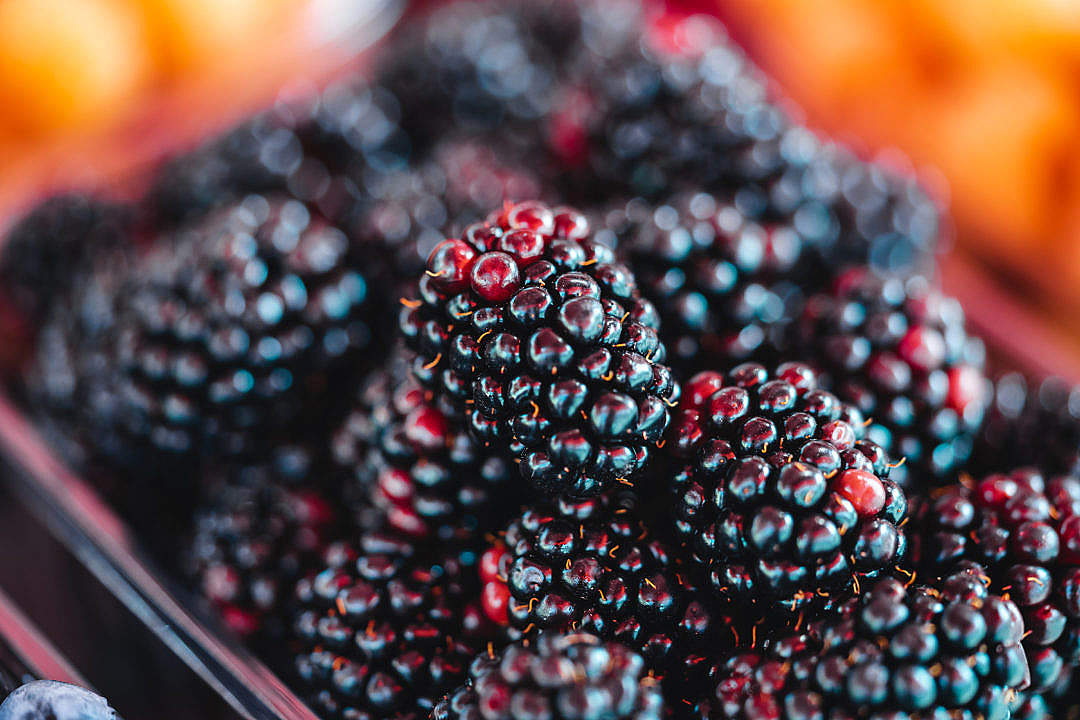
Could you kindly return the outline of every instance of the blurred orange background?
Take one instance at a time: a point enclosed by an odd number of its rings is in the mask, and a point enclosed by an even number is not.
[[[1005,285],[1080,343],[1080,107],[1080,3],[1070,0],[696,0],[692,6],[716,12],[814,126],[850,141],[867,155],[898,148],[951,205],[959,251],[1008,280]],[[277,90],[300,77],[318,78],[347,61],[351,49],[328,41],[323,0],[0,0],[0,213],[0,225],[35,193],[121,176],[169,148],[181,147],[269,101]],[[378,5],[378,0],[338,0],[334,10]]]
[[[41,193],[74,188],[96,187],[139,176],[137,171],[163,154],[186,146],[268,104],[284,88],[324,76],[347,63],[358,48],[395,18],[394,0],[0,0],[0,139],[0,228]]]

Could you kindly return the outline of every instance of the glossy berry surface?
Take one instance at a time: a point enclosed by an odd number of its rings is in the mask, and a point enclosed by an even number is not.
[[[556,142],[552,147],[570,168],[566,192],[607,201],[614,195],[655,200],[679,191],[706,192],[733,200],[739,211],[756,222],[790,224],[806,244],[801,266],[811,276],[828,276],[848,264],[867,264],[891,272],[908,273],[930,263],[938,232],[938,209],[913,179],[859,159],[839,145],[820,138],[796,121],[772,95],[768,80],[714,19],[701,14],[683,16],[654,13],[649,7],[616,2],[586,3],[582,17],[584,50],[571,59],[568,86],[551,118],[552,139],[575,138],[563,148]]]
[[[962,310],[956,300],[946,297],[922,279],[881,279],[863,269],[849,271],[837,279],[834,290],[810,297],[800,322],[799,345],[802,356],[821,371],[823,384],[853,403],[870,421],[866,435],[906,462],[892,473],[898,483],[917,492],[921,483],[933,486],[949,483],[971,455],[975,432],[980,428],[990,401],[991,385],[982,372],[984,350],[981,341],[967,334]]]
[[[409,374],[409,362],[403,352],[369,378],[345,420],[332,438],[334,460],[345,473],[345,493],[358,514],[368,513],[373,507],[391,528],[425,541],[463,542],[508,521],[523,498],[510,495],[518,474],[511,459],[483,448],[469,436],[458,413],[431,400],[428,393]]]
[[[604,641],[590,633],[576,632],[571,634],[544,633],[533,643],[512,645],[497,653],[490,651],[480,654],[470,666],[468,683],[441,700],[432,713],[433,720],[566,720],[581,718],[604,718],[610,720],[658,720],[664,716],[663,701],[657,680],[646,675],[642,657],[622,644]]]
[[[684,403],[673,422],[667,446],[673,473],[671,484],[675,529],[693,559],[707,571],[714,592],[742,603],[774,605],[793,611],[858,585],[859,579],[889,570],[905,557],[906,539],[901,527],[908,513],[904,492],[888,478],[889,462],[881,448],[864,438],[864,417],[852,406],[816,386],[816,377],[807,366],[788,362],[771,375],[759,364],[742,364],[726,375],[705,372],[688,381]]]
[[[1020,641],[1025,627],[1015,604],[989,592],[980,584],[944,580],[941,585],[906,587],[890,577],[873,585],[843,608],[841,621],[823,620],[813,631],[821,637],[824,652],[815,673],[815,681],[825,694],[838,693],[852,709],[862,706],[916,713],[964,709],[988,717],[1008,717],[1013,692],[1028,685],[1028,667]]]
[[[356,353],[371,340],[367,281],[354,262],[348,239],[297,201],[253,196],[201,222],[151,254],[134,270],[129,287],[114,300],[119,305],[111,352],[116,421],[130,437],[130,445],[179,456],[197,457],[204,453],[251,454],[306,412],[318,414],[334,397],[328,386],[334,371],[361,372],[364,366]]]
[[[324,569],[298,582],[295,595],[300,608],[293,635],[300,648],[294,666],[311,705],[323,718],[418,720],[427,717],[438,700],[465,680],[469,663],[481,645],[479,616],[466,609],[477,588],[475,569],[468,554],[440,553],[433,548],[417,548],[408,537],[380,531],[361,532],[353,542],[331,544],[324,556]]]
[[[919,572],[935,578],[963,571],[988,585],[991,591],[1008,595],[1023,613],[1026,629],[1024,644],[1031,667],[1031,691],[1053,696],[1068,680],[1080,659],[1080,520],[1080,477],[1062,476],[1047,479],[1036,470],[1022,469],[1007,473],[992,474],[966,485],[954,485],[917,503],[913,521],[918,537],[913,555]]]
[[[466,230],[460,239],[447,239],[434,248],[419,284],[420,301],[407,302],[400,321],[407,342],[419,355],[414,371],[424,384],[449,400],[466,406],[469,430],[479,442],[518,454],[522,476],[546,493],[594,494],[620,479],[630,483],[665,430],[678,388],[664,362],[665,349],[658,336],[658,319],[654,307],[639,294],[631,271],[615,260],[612,250],[589,239],[587,221],[577,212],[528,202],[510,206]]]
[[[800,310],[804,292],[829,279],[826,275],[809,273],[805,263],[800,263],[804,241],[790,225],[753,223],[734,206],[708,193],[682,194],[658,205],[638,200],[617,204],[598,219],[598,238],[608,240],[626,254],[644,295],[658,307],[672,364],[688,373],[749,360],[775,363],[786,343],[787,328]]]
[[[642,654],[651,668],[660,670],[679,661],[691,650],[718,638],[731,642],[720,616],[694,584],[693,568],[682,568],[664,543],[652,537],[635,513],[631,496],[621,495],[534,504],[511,523],[481,569],[486,587],[491,587],[492,604],[484,608],[493,619],[506,615],[513,636],[530,636],[540,630],[583,629],[608,640],[619,640]],[[503,598],[509,604],[504,610],[495,603]],[[506,586],[510,594],[496,592]]]
[[[787,720],[867,718],[1009,718],[1016,691],[1026,686],[1027,664],[1020,643],[1024,625],[1014,604],[987,592],[983,586],[948,580],[941,585],[907,586],[891,578],[875,581],[832,613],[810,619],[802,632],[772,634],[757,648],[729,655],[721,654],[709,663],[701,694],[688,699],[678,711],[680,717],[714,720],[749,720],[754,717]]]

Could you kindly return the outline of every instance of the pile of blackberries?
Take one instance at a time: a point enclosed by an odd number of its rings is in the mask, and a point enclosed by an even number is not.
[[[348,78],[302,103],[283,103],[160,169],[142,201],[122,207],[84,196],[49,200],[12,229],[0,269],[8,296],[37,331],[36,357],[15,388],[51,435],[237,633],[256,646],[322,717],[346,720],[499,720],[965,718],[1038,720],[1079,711],[1080,608],[1080,393],[1048,384],[1032,394],[1015,375],[994,386],[984,373],[985,349],[933,277],[939,210],[911,178],[889,173],[804,128],[716,21],[615,0],[498,4],[461,0],[407,19],[382,49],[370,78]]]

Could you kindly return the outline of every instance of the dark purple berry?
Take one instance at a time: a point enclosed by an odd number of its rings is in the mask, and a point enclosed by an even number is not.
[[[860,412],[817,388],[807,367],[788,363],[771,376],[760,365],[744,364],[733,369],[722,382],[714,372],[690,379],[691,404],[677,414],[668,437],[673,474],[674,526],[693,559],[707,571],[714,591],[731,600],[754,605],[775,605],[791,610],[820,602],[823,598],[849,588],[862,577],[874,577],[903,560],[907,541],[900,527],[907,515],[905,495],[887,476],[890,468],[884,452],[864,439]]]
[[[668,406],[673,404],[679,390],[664,362],[665,350],[657,335],[658,319],[652,306],[639,296],[632,274],[615,260],[610,249],[584,237],[587,225],[576,211],[529,202],[508,206],[490,217],[486,224],[471,226],[458,240],[446,240],[435,248],[419,286],[420,304],[407,306],[400,319],[407,343],[419,353],[418,378],[451,402],[467,407],[467,425],[477,441],[498,451],[508,450],[518,455],[523,476],[548,493],[595,494],[618,480],[631,481],[640,471],[668,424]]]

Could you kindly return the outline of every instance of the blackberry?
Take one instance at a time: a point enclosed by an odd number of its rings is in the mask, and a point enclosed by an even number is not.
[[[475,595],[476,577],[471,554],[449,551],[432,555],[409,538],[379,531],[363,531],[354,542],[332,544],[326,552],[324,570],[297,583],[297,599],[301,608],[293,631],[298,649],[295,664],[301,686],[305,688],[313,708],[324,718],[416,720],[427,717],[439,699],[464,681],[469,663],[485,638],[479,614],[467,609],[467,601]]]
[[[73,279],[65,296],[56,300],[46,316],[32,348],[32,361],[26,364],[20,389],[29,412],[41,432],[63,460],[80,471],[126,520],[147,550],[171,562],[178,556],[178,540],[190,533],[192,516],[199,502],[197,469],[189,462],[156,462],[148,455],[148,447],[128,431],[129,404],[120,390],[125,381],[117,361],[116,344],[122,302],[128,295],[138,262],[128,246],[99,254]]]
[[[208,218],[147,258],[135,269],[131,284],[118,298],[116,333],[111,347],[118,421],[131,440],[129,445],[191,458],[210,452],[237,455],[254,452],[291,424],[294,429],[301,410],[316,420],[335,401],[337,373],[357,373],[364,367],[356,352],[370,342],[368,288],[347,238],[297,201],[252,196]]]
[[[804,240],[807,251],[803,264],[813,264],[819,273],[849,263],[872,265],[892,271],[909,271],[930,262],[938,231],[938,210],[912,179],[860,161],[836,145],[824,142],[796,123],[770,94],[767,79],[731,41],[718,21],[698,14],[681,19],[636,12],[619,3],[598,2],[583,17],[584,50],[571,65],[551,123],[584,148],[571,154],[565,196],[579,201],[598,193],[661,198],[678,191],[705,191],[728,199],[746,216],[764,223],[789,223]]]
[[[400,99],[403,128],[421,149],[432,146],[438,138],[455,133],[513,138],[538,147],[537,129],[551,112],[560,86],[562,60],[580,40],[580,12],[574,4],[548,1],[522,4],[482,2],[460,2],[441,6],[407,24],[392,38],[374,77]]]
[[[732,364],[750,359],[765,362],[774,362],[785,348],[787,327],[801,309],[803,287],[813,287],[797,272],[803,241],[789,225],[762,226],[749,220],[734,207],[704,192],[676,196],[658,207],[638,199],[617,205],[603,215],[596,238],[614,246],[627,256],[644,295],[659,309],[672,364],[691,375],[708,363]]]
[[[666,352],[657,334],[658,320],[655,308],[639,294],[632,272],[614,260],[612,250],[589,239],[588,222],[576,211],[527,202],[504,208],[485,223],[469,226],[460,239],[446,240],[434,248],[419,286],[421,300],[408,303],[400,319],[406,342],[420,354],[415,370],[423,382],[454,401],[466,404],[469,430],[481,441],[519,453],[522,475],[545,492],[586,495],[598,492],[619,478],[629,480],[646,464],[652,444],[659,441],[668,421],[668,404],[674,404],[679,389],[664,361]]]
[[[701,373],[689,382],[683,407],[673,422],[667,444],[674,467],[670,474],[675,529],[694,561],[706,569],[713,591],[735,601],[794,610],[858,586],[861,578],[877,576],[903,559],[907,545],[901,526],[908,514],[904,491],[887,477],[890,469],[885,451],[864,438],[863,417],[855,407],[816,387],[816,377],[809,367],[795,363],[782,364],[772,376],[760,365],[747,362],[726,374]]]
[[[441,700],[432,713],[433,720],[514,720],[590,718],[656,720],[664,716],[663,701],[657,681],[645,674],[642,657],[619,643],[605,642],[594,635],[582,632],[569,634],[544,633],[534,643],[513,645],[499,653],[489,652],[480,654],[469,667],[469,683]]]
[[[129,238],[130,213],[127,208],[95,197],[74,194],[52,196],[38,204],[9,230],[3,241],[0,256],[0,285],[16,306],[35,325],[45,319],[51,304],[63,301],[88,268],[93,265],[95,255],[119,253]]]
[[[833,613],[810,621],[804,633],[770,638],[758,649],[720,658],[710,666],[708,692],[688,700],[689,706],[672,705],[687,717],[714,720],[737,720],[770,716],[779,720],[869,718],[1009,718],[1013,693],[1025,684],[1027,667],[1020,641],[1024,626],[1015,605],[1004,598],[987,593],[982,584],[955,579],[940,586],[907,586],[890,577],[876,581]]]
[[[777,147],[780,135],[790,123],[783,111],[767,103],[764,78],[729,40],[719,23],[697,16],[686,22],[694,47],[683,47],[674,42],[675,32],[656,22],[658,18],[624,3],[604,2],[594,4],[584,19],[585,48],[570,64],[564,92],[553,122],[580,137],[581,152],[566,159],[579,170],[568,177],[587,193],[592,189],[656,198],[680,189],[716,190],[746,184],[748,174],[775,172],[781,163]],[[599,183],[584,185],[583,176],[594,176]]]
[[[661,671],[681,661],[686,654],[710,643],[723,640],[722,609],[699,599],[693,577],[694,569],[681,567],[663,543],[651,536],[637,514],[632,496],[623,493],[576,500],[564,499],[533,504],[510,524],[500,540],[481,558],[480,575],[484,583],[483,604],[489,618],[509,628],[511,638],[528,637],[535,631],[578,629],[594,633],[603,639],[621,641],[644,656],[650,668]]]
[[[1049,378],[1039,382],[1030,382],[1018,373],[1007,373],[995,382],[993,400],[985,424],[978,436],[970,470],[975,473],[990,473],[1005,467],[1035,466],[1047,475],[1080,474],[1080,387],[1074,386],[1059,378]]]
[[[912,480],[938,485],[949,482],[970,457],[974,436],[981,424],[989,401],[990,383],[983,374],[984,350],[982,342],[966,333],[963,312],[957,300],[944,296],[922,278],[881,278],[860,268],[839,277],[834,291],[810,297],[800,323],[801,355],[822,372],[824,385],[857,406],[870,421],[866,434],[906,462],[893,473],[893,478],[907,489],[922,490]]]
[[[312,486],[315,481],[307,471],[308,453],[301,448],[282,448],[271,461],[254,466],[219,470],[223,475],[209,492],[209,498],[195,516],[193,533],[182,561],[188,576],[230,629],[245,637],[282,638],[288,600],[295,584],[302,574],[316,566],[335,523],[332,502]]]
[[[376,77],[399,98],[404,128],[420,147],[456,132],[498,139],[533,151],[528,162],[554,181],[561,197],[585,206],[607,201],[614,196],[641,196],[652,201],[679,191],[706,191],[727,199],[753,220],[793,225],[808,247],[806,262],[823,274],[844,263],[867,264],[894,272],[906,272],[930,264],[940,223],[936,207],[909,174],[861,161],[839,146],[821,141],[798,123],[770,95],[765,77],[730,40],[717,20],[700,15],[676,17],[615,0],[585,3],[532,3],[511,7],[469,2],[444,6],[408,26],[396,40]]]
[[[516,500],[509,495],[511,477],[516,471],[509,459],[482,449],[468,436],[456,413],[427,399],[425,391],[409,375],[409,361],[401,355],[392,358],[387,369],[376,372],[366,383],[360,397],[332,440],[335,460],[346,471],[346,490],[361,513],[374,506],[392,528],[410,535],[446,542],[461,541],[492,527],[501,527],[516,509]]]
[[[117,714],[105,698],[81,687],[53,680],[32,680],[12,691],[0,705],[0,718],[7,720],[32,720],[36,718],[49,718],[53,720],[116,720]]]
[[[1025,627],[1014,603],[990,592],[979,582],[961,578],[946,579],[941,585],[908,587],[889,577],[850,602],[842,613],[843,620],[834,624],[827,619],[817,631],[825,648],[816,673],[816,681],[825,693],[840,691],[851,709],[866,705],[913,712],[937,713],[936,708],[968,709],[985,717],[1008,717],[1013,692],[1027,685],[1028,667],[1020,641]]]
[[[992,474],[970,485],[952,485],[915,504],[914,517],[915,526],[913,559],[922,576],[940,577],[963,571],[985,582],[993,593],[1007,594],[1023,613],[1027,632],[1023,641],[1031,668],[1031,691],[1051,694],[1066,683],[1080,659],[1080,476],[1059,476],[1048,481],[1036,470],[1023,469],[1004,474]]]

